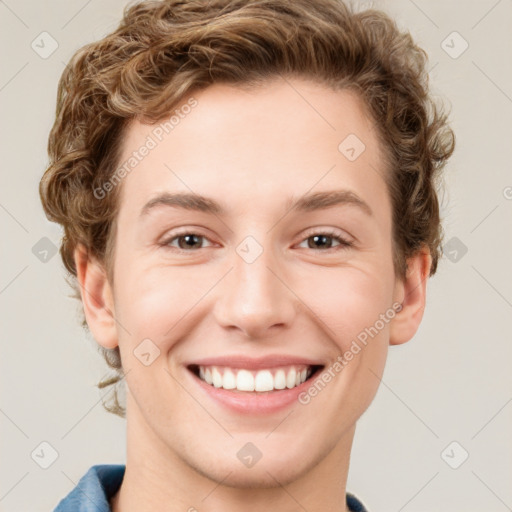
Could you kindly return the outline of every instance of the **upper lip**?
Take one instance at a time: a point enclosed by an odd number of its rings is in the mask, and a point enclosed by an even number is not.
[[[187,366],[223,366],[227,367],[249,369],[253,370],[271,368],[293,365],[324,366],[321,361],[290,355],[279,354],[275,355],[271,355],[255,358],[244,355],[236,355],[205,358],[192,361],[185,364]]]

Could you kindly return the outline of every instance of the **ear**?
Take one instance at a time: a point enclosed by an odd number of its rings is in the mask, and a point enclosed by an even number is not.
[[[432,260],[429,249],[422,249],[407,260],[407,270],[405,278],[402,279],[398,278],[395,287],[395,295],[397,302],[402,303],[402,308],[390,322],[390,345],[396,345],[404,343],[410,340],[414,336],[418,329],[423,316],[426,300],[426,286],[430,271]]]
[[[104,268],[96,259],[91,257],[86,248],[80,243],[74,251],[74,257],[77,273],[77,277],[80,287],[82,302],[87,323],[96,341],[104,347],[110,349],[115,348],[118,344],[113,297],[113,293]]]

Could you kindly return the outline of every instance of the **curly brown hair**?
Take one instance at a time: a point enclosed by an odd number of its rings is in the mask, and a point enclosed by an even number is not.
[[[431,276],[435,273],[441,253],[442,230],[438,199],[440,172],[454,149],[454,135],[447,123],[447,116],[431,97],[428,86],[427,54],[416,45],[408,32],[401,31],[389,16],[377,10],[358,11],[339,0],[150,0],[126,6],[122,21],[116,30],[99,41],[84,46],[75,53],[63,73],[58,86],[56,118],[48,140],[49,165],[40,183],[40,194],[46,216],[65,227],[60,251],[76,299],[81,299],[73,253],[79,243],[104,266],[113,285],[112,262],[120,186],[101,199],[94,192],[110,179],[119,164],[121,137],[126,124],[134,118],[150,123],[159,122],[189,94],[220,82],[242,86],[258,85],[278,76],[307,78],[337,89],[351,89],[360,94],[375,124],[387,161],[386,179],[392,205],[394,269],[398,276],[405,276],[407,258],[426,246],[432,257]],[[123,377],[119,348],[107,349],[99,346],[108,365],[116,370],[116,375],[97,384],[100,388],[118,383]],[[115,385],[113,406],[103,405],[109,411],[124,417],[125,409],[120,406]],[[84,316],[82,326],[88,327]]]

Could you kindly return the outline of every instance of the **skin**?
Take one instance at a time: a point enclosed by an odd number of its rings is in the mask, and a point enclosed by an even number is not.
[[[274,511],[310,510],[345,511],[346,480],[356,422],[374,398],[385,366],[388,346],[410,341],[420,325],[425,304],[426,283],[431,261],[428,251],[421,251],[408,260],[409,272],[403,280],[395,275],[392,262],[391,205],[385,182],[381,149],[372,124],[358,96],[348,91],[335,91],[315,82],[277,79],[251,91],[217,84],[193,95],[199,104],[123,179],[115,245],[113,284],[108,281],[103,267],[78,245],[75,258],[86,318],[95,339],[107,349],[119,345],[126,377],[127,435],[127,465],[124,480],[111,505],[114,512],[133,512],[142,510],[261,511],[271,503]],[[397,301],[404,307],[308,405],[295,404],[282,412],[259,416],[237,415],[203,395],[183,364],[204,357],[240,354],[256,357],[269,354],[289,354],[324,361],[327,367],[349,348],[358,333],[371,325]],[[371,207],[371,216],[352,204],[342,204],[304,214],[287,210],[287,200],[309,193],[349,188]],[[224,216],[160,205],[141,217],[140,211],[147,201],[160,192],[192,192],[213,198],[227,210]],[[122,161],[143,144],[154,127],[133,121],[126,131]],[[355,134],[365,143],[366,150],[352,163],[337,148],[348,134]],[[147,337],[160,349],[160,355],[147,367],[135,357],[133,350]],[[253,263],[247,263],[236,251],[237,246],[250,234],[264,250]],[[250,440],[264,455],[251,469],[242,464],[235,454]],[[344,248],[335,237],[316,244],[311,237],[327,228],[354,245]],[[175,238],[189,232],[204,237],[188,243]]]

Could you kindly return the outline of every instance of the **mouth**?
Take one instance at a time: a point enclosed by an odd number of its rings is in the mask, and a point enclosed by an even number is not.
[[[195,377],[211,387],[237,393],[250,394],[254,395],[284,392],[302,386],[305,382],[314,378],[323,370],[324,365],[316,365],[294,364],[276,367],[256,369],[240,368],[217,365],[207,365],[191,364],[186,367]]]

